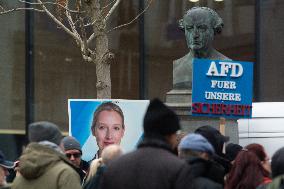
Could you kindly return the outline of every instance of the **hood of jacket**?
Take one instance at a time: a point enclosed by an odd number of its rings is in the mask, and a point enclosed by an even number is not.
[[[190,165],[191,169],[191,175],[195,178],[202,177],[206,178],[215,182],[223,185],[224,183],[225,169],[219,164],[211,160],[207,160],[197,157],[188,157],[190,158],[186,159],[187,163]]]
[[[164,138],[160,137],[158,135],[153,137],[151,136],[152,137],[145,136],[143,140],[138,144],[138,148],[149,147],[160,148],[168,151],[174,154],[175,154],[173,149],[171,147],[165,140]]]
[[[64,161],[68,164],[73,167],[66,157],[61,153],[47,146],[41,144],[35,143],[30,143],[26,148],[20,158],[19,171],[21,175],[27,179],[35,179],[44,174],[48,168],[49,170],[51,166],[63,160]]]

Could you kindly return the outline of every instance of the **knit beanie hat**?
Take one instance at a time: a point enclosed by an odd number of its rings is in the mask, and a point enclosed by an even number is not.
[[[176,114],[170,109],[162,102],[158,99],[155,99],[151,100],[145,115],[143,125],[144,129],[145,136],[155,134],[161,135],[163,136],[172,134],[179,130],[180,130],[179,120]]]
[[[201,152],[205,152],[211,154],[211,155],[215,153],[213,146],[208,142],[206,138],[199,134],[191,133],[182,138],[182,139],[179,145],[179,149],[184,150],[189,150]]]
[[[62,139],[62,135],[58,127],[58,126],[53,123],[45,121],[41,121],[39,122],[35,122],[29,125],[28,131],[29,141],[31,142],[35,142],[48,141],[56,144],[59,145]]]
[[[62,139],[62,143],[64,147],[64,149],[65,151],[70,150],[78,150],[82,153],[81,147],[80,143],[73,137],[71,136],[67,136]]]

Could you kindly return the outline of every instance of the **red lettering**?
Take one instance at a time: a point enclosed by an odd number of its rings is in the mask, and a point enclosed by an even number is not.
[[[214,114],[222,114],[222,107],[221,109],[222,105],[223,104],[214,104],[215,106],[215,112],[211,112]]]
[[[197,103],[193,103],[192,106],[192,113],[201,114],[206,114],[221,115],[225,115],[244,116],[250,116],[251,114],[251,112],[252,106],[250,105],[232,104],[230,105],[219,103],[221,104]]]
[[[192,106],[192,113],[201,113],[202,109],[201,108],[201,103],[193,103]]]
[[[206,103],[202,103],[202,109],[202,113],[207,114],[211,113],[210,112],[210,104]],[[204,111],[203,112],[204,108],[206,108],[206,111]]]

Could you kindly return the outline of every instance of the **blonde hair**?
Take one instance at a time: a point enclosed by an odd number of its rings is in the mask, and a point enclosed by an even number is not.
[[[86,177],[86,181],[87,183],[90,179],[91,178],[96,175],[96,174],[98,167],[100,167],[103,163],[103,159],[101,158],[97,159],[95,159],[91,162],[90,167],[87,178]]]
[[[96,175],[98,168],[103,165],[103,164],[108,165],[110,161],[122,155],[123,153],[123,152],[120,146],[115,144],[113,144],[108,146],[102,151],[102,155],[101,158],[95,159],[91,162],[89,171],[88,175],[86,179],[86,181],[87,183],[90,179],[91,178]]]
[[[123,153],[123,152],[120,146],[115,144],[113,144],[108,146],[102,151],[102,152],[101,156],[103,160],[103,163],[107,165],[109,164],[109,162],[118,157],[122,155]]]

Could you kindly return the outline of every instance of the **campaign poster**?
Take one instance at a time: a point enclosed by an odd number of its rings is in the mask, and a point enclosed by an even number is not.
[[[99,150],[112,143],[119,143],[125,153],[134,150],[137,146],[137,144],[143,134],[143,119],[150,100],[132,100],[110,99],[69,99],[68,102],[69,126],[69,135],[75,137],[80,142],[82,149],[82,159],[89,161],[95,158],[98,154]],[[111,111],[102,111],[106,104],[110,104],[120,110],[115,113],[108,113]],[[122,127],[120,123],[123,116],[124,123]],[[99,115],[97,110],[100,110]]]
[[[251,117],[252,107],[253,78],[253,62],[235,61],[221,60],[199,59],[194,59],[193,64],[193,73],[192,96],[192,115],[200,116],[219,117],[237,118],[246,117]]]

